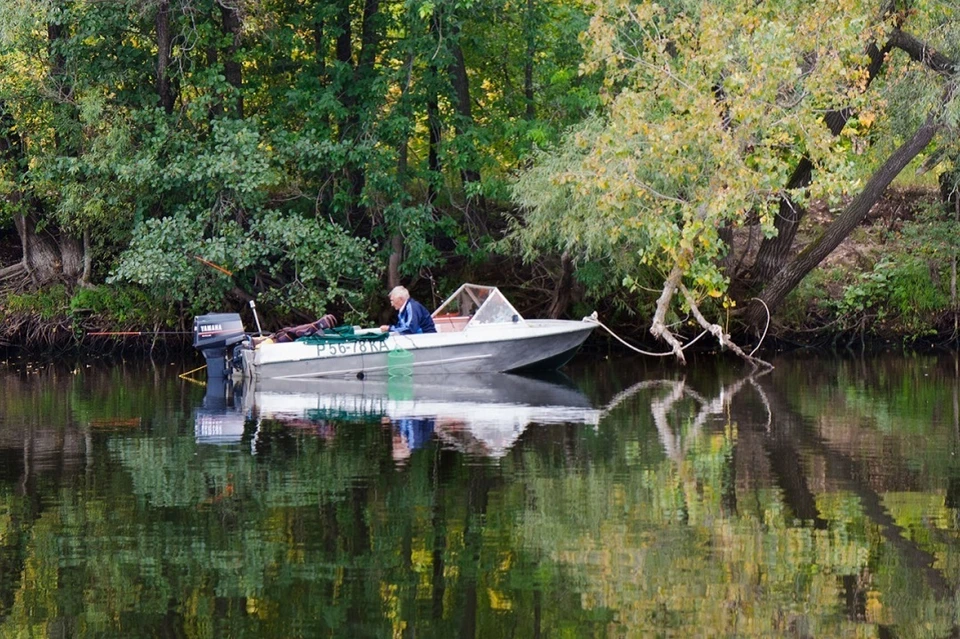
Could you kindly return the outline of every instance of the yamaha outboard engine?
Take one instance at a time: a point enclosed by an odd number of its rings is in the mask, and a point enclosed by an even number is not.
[[[207,362],[208,379],[223,378],[230,374],[227,355],[229,348],[245,339],[245,333],[240,315],[235,313],[213,313],[195,317],[193,330],[194,338],[193,346],[201,351]]]

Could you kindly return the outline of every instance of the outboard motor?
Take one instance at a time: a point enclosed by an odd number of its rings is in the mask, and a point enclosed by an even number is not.
[[[201,351],[207,363],[207,371],[208,379],[223,378],[229,374],[227,354],[229,348],[245,339],[245,333],[240,315],[236,313],[214,313],[195,317],[193,330],[194,338],[193,346]]]

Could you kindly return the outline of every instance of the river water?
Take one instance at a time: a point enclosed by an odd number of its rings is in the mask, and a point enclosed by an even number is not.
[[[186,364],[37,365],[9,362],[0,379],[0,637],[710,637],[952,637],[960,633],[960,361],[955,354],[842,357],[821,354],[779,356],[769,374],[751,376],[739,362],[693,361],[685,370],[646,359],[577,359],[563,374],[540,379],[511,376],[370,382],[211,387],[179,378]]]

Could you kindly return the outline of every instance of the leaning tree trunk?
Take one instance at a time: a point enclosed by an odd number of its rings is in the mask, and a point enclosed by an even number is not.
[[[923,125],[904,144],[899,147],[873,175],[862,190],[847,206],[838,218],[815,240],[809,245],[766,286],[758,297],[761,301],[755,300],[747,307],[744,319],[749,328],[756,330],[763,326],[767,318],[764,303],[771,311],[779,305],[790,291],[794,289],[807,274],[817,266],[835,249],[864,218],[889,185],[910,161],[926,148],[941,125],[932,113]]]
[[[935,115],[931,114],[910,140],[901,145],[874,174],[861,192],[845,209],[839,218],[825,230],[823,234],[800,253],[767,284],[757,300],[753,300],[746,309],[744,319],[748,328],[757,333],[766,320],[767,307],[771,311],[780,304],[789,292],[838,245],[863,219],[892,181],[909,162],[927,146],[941,125]],[[902,50],[914,60],[946,78],[952,77],[957,67],[954,61],[897,27],[891,32],[887,46]],[[952,80],[943,91],[940,109],[950,98],[958,86]],[[871,64],[871,70],[878,62],[874,59]]]
[[[777,234],[762,241],[752,271],[752,281],[761,283],[769,281],[775,277],[787,262],[790,255],[797,231],[806,212],[805,208],[784,195],[780,202],[778,213],[774,222]],[[813,164],[807,156],[801,158],[790,177],[786,186],[787,191],[804,188],[812,182]],[[882,67],[885,57],[893,46],[889,42],[880,50],[872,42],[866,50],[871,62],[867,66],[867,76],[866,87],[870,84]],[[826,113],[825,121],[832,134],[836,136],[840,134],[852,114],[851,109],[840,109]]]

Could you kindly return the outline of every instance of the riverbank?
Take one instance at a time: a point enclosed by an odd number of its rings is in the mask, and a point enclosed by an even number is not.
[[[859,227],[806,279],[774,314],[764,338],[764,348],[783,349],[810,347],[870,349],[893,346],[925,349],[957,343],[959,323],[956,300],[956,221],[947,220],[935,189],[892,190]],[[103,285],[71,288],[59,282],[38,291],[8,288],[0,292],[0,348],[41,356],[65,352],[116,353],[190,349],[193,313],[171,301],[153,299],[133,285]],[[498,257],[486,267],[449,261],[445,281],[480,278],[503,288],[522,312],[538,316],[546,311],[543,286],[534,284],[526,266]],[[597,310],[608,327],[642,346],[657,349],[647,329],[637,318],[606,298],[591,298],[588,289],[575,283],[566,314],[571,318]],[[796,241],[806,244],[832,219],[829,207],[813,206]],[[305,320],[302,315],[280,313],[265,305],[260,314],[265,330]],[[255,324],[248,308],[237,301],[236,306],[250,331]],[[380,323],[375,306],[383,300],[372,299],[369,314],[370,323]],[[731,310],[727,331],[737,334],[736,309]],[[758,336],[739,336],[743,344],[756,343]],[[222,305],[203,312],[228,310]]]

